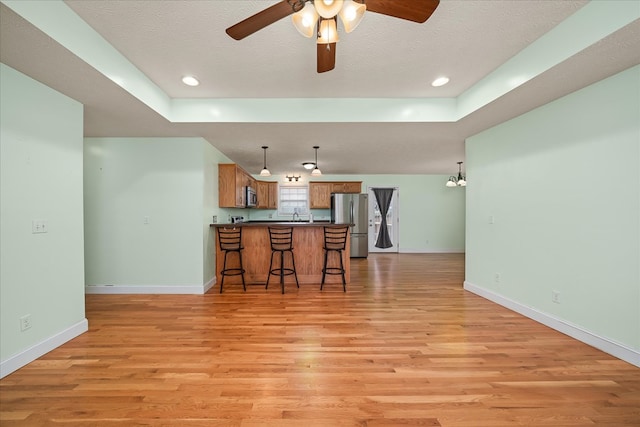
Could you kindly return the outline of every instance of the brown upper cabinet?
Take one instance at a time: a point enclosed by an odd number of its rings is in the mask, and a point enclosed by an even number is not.
[[[311,209],[330,208],[331,183],[327,182],[309,182],[309,205]]]
[[[321,182],[309,182],[310,209],[329,209],[330,207],[331,193],[360,193],[361,191],[362,181],[333,182],[329,181],[325,181]]]
[[[256,181],[257,189],[257,194],[258,202],[256,208],[269,209],[277,209],[278,195],[278,183],[270,181]]]
[[[250,186],[255,188],[256,184],[256,180],[247,172],[235,164],[218,164],[219,176],[218,182],[219,186],[219,207],[232,208],[244,208],[246,204],[246,200],[245,187]]]
[[[332,183],[332,193],[361,193],[361,181],[351,181],[349,182],[340,182]]]

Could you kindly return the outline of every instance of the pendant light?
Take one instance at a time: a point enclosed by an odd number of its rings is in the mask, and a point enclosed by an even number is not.
[[[457,177],[454,176],[450,176],[446,184],[447,187],[466,186],[466,177],[461,174],[461,166],[463,162],[456,162],[459,166],[459,170],[458,175]]]
[[[312,176],[321,176],[322,174],[322,173],[318,167],[317,152],[317,151],[319,148],[319,146],[314,146],[315,154],[315,167],[311,173]]]
[[[262,146],[262,148],[264,151],[264,164],[263,168],[260,173],[260,177],[261,176],[267,177],[272,175],[271,174],[266,165],[266,151],[268,147],[269,146]]]

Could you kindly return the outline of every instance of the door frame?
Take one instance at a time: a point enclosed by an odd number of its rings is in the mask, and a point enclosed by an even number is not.
[[[368,245],[369,253],[399,253],[399,227],[400,223],[399,204],[400,190],[398,186],[386,185],[380,185],[376,186],[367,186],[367,193],[369,197],[368,230]],[[394,191],[392,199],[392,217],[391,238],[393,243],[392,247],[386,249],[376,248],[375,243],[374,214],[374,207],[376,203],[375,195],[373,191],[374,188],[380,188],[393,189]]]

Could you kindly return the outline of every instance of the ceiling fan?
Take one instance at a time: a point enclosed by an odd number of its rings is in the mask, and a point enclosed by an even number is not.
[[[293,24],[305,37],[311,37],[316,33],[317,41],[317,72],[322,73],[334,69],[335,65],[336,42],[338,41],[337,22],[339,17],[346,32],[351,32],[361,20],[365,10],[401,19],[422,23],[430,17],[439,4],[439,0],[282,0],[277,3],[238,23],[226,29],[226,33],[236,40],[240,40],[268,26],[285,17],[293,14]],[[314,30],[317,24],[317,31]]]

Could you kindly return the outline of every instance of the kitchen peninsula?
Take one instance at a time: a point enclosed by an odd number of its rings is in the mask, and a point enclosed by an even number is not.
[[[345,224],[334,224],[327,222],[289,222],[262,221],[258,222],[247,222],[232,224],[210,224],[216,231],[216,270],[217,284],[221,281],[220,273],[224,259],[224,255],[218,245],[217,228],[225,228],[242,227],[242,241],[244,249],[242,255],[245,272],[245,280],[247,284],[266,284],[268,275],[271,256],[271,249],[268,228],[270,226],[293,226],[293,244],[297,274],[300,285],[307,284],[317,284],[318,288],[321,282],[324,257],[323,245],[324,241],[324,227],[341,227]],[[347,246],[343,254],[346,282],[350,284],[350,239],[347,234]],[[225,289],[228,284],[241,284],[241,276],[226,276],[225,281]],[[327,275],[324,283],[341,283],[341,277],[337,275]],[[338,263],[335,253],[331,253],[329,260],[330,264]],[[295,283],[292,276],[285,277],[285,283]],[[235,264],[237,257],[231,256],[228,261]],[[271,277],[271,283],[279,283],[279,278]]]

